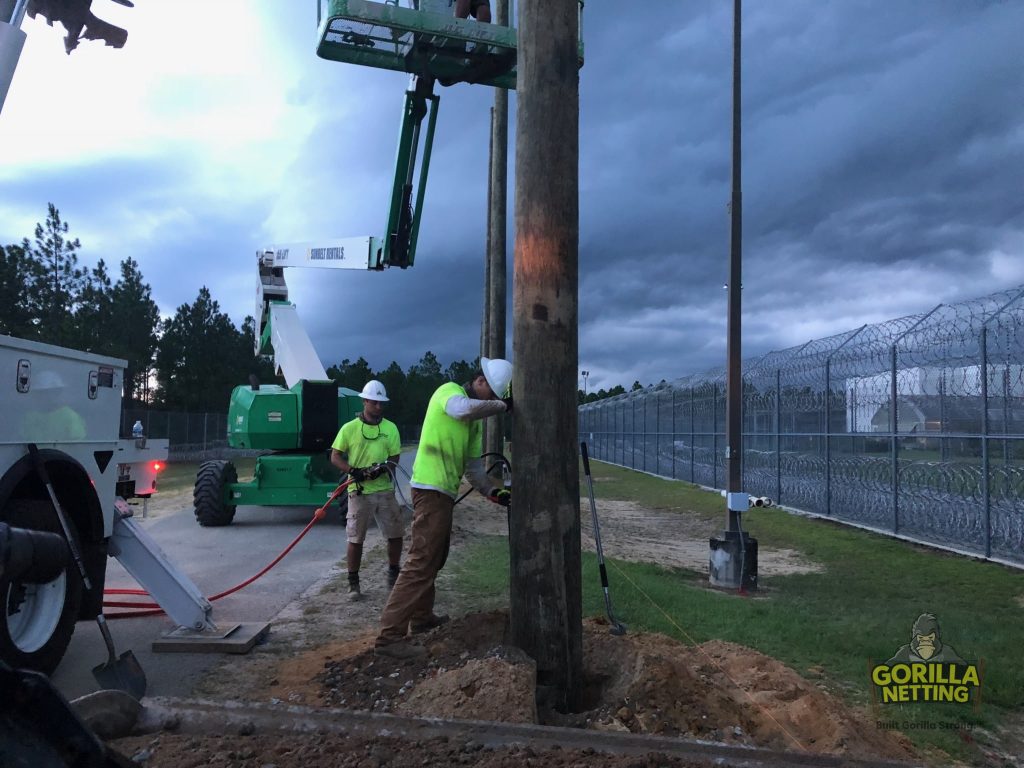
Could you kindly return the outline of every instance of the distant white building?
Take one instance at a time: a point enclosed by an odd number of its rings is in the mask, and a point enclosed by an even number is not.
[[[948,368],[930,367],[912,367],[897,369],[897,431],[904,433],[962,430],[965,422],[977,421],[980,428],[982,384],[980,364]],[[886,372],[873,375],[846,379],[846,426],[848,433],[888,432],[890,428],[891,373]],[[990,365],[988,369],[988,394],[990,402],[995,398],[1002,399],[1007,392],[1011,398],[1024,398],[1024,380],[1021,365]]]

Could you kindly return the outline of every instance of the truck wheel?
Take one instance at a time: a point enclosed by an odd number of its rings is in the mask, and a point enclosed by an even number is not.
[[[0,597],[4,611],[0,619],[0,658],[13,668],[27,668],[49,674],[58,666],[68,646],[77,620],[82,599],[83,583],[73,562],[54,580],[45,584],[28,584],[0,576]],[[49,500],[16,499],[11,501],[0,513],[0,519],[12,526],[48,532],[63,533]]]
[[[194,501],[195,517],[200,525],[206,527],[226,526],[232,522],[236,509],[235,505],[227,504],[224,500],[225,487],[237,482],[237,471],[230,461],[214,460],[204,462],[200,465],[194,489]]]

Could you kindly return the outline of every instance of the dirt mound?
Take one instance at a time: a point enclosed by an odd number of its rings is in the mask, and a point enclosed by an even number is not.
[[[690,648],[660,634],[611,636],[607,622],[591,619],[584,623],[584,687],[582,711],[570,714],[536,711],[534,704],[535,672],[533,662],[520,651],[506,645],[507,615],[501,611],[458,618],[422,637],[431,654],[423,659],[400,661],[373,657],[370,637],[348,645],[351,656],[340,656],[338,647],[311,683],[319,688],[314,698],[326,706],[423,716],[544,724],[711,740],[731,744],[862,757],[909,759],[914,755],[908,741],[894,733],[875,729],[872,722],[779,662],[747,647],[716,641]]]

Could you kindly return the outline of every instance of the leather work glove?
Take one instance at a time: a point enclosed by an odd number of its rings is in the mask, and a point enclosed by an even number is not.
[[[350,478],[357,483],[365,482],[368,479],[367,470],[363,468],[351,467],[348,474]]]
[[[507,409],[507,413],[511,414],[513,411],[513,398],[514,397],[510,396],[501,400],[505,403]]]
[[[385,464],[381,463],[378,463],[366,469],[365,472],[366,479],[371,480],[378,478],[385,472]]]
[[[511,501],[511,491],[508,489],[493,489],[487,499],[493,503],[499,504],[507,508],[510,507]]]

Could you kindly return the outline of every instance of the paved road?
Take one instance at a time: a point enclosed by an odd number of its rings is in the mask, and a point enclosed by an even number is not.
[[[312,510],[304,507],[239,507],[233,524],[223,528],[201,528],[195,521],[191,506],[140,522],[170,558],[207,596],[236,585],[260,570],[287,546],[311,518]],[[258,581],[236,593],[214,603],[213,619],[219,624],[243,621],[268,621],[344,558],[345,534],[337,514],[317,524],[284,560]],[[149,696],[185,696],[206,671],[222,658],[221,654],[152,653],[151,643],[175,627],[166,616],[109,621],[118,654],[131,649],[147,674]],[[66,655],[51,679],[68,700],[98,690],[91,669],[108,658],[98,627],[92,622],[79,622]],[[108,561],[107,588],[138,586],[115,560]],[[410,472],[413,452],[403,453],[402,464]],[[378,536],[374,525],[370,536]]]

